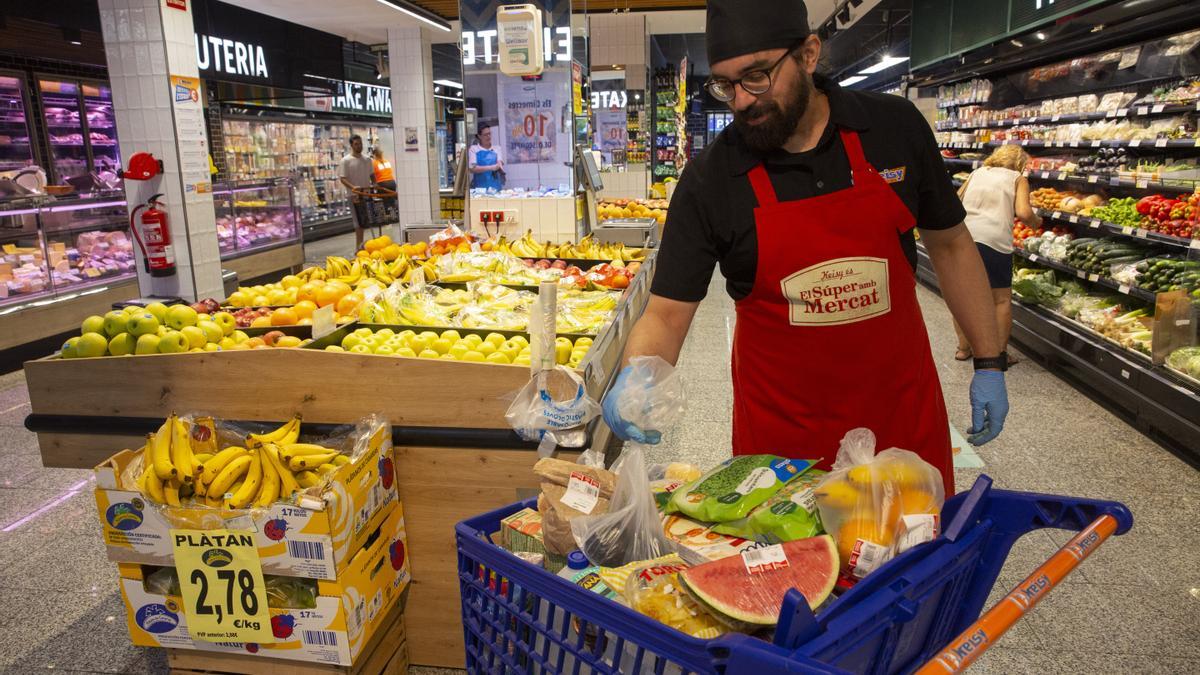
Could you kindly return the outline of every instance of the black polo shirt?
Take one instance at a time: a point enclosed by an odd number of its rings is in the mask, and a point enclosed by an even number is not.
[[[858,131],[867,160],[880,172],[889,171],[892,186],[923,229],[946,229],[961,223],[966,215],[945,168],[930,125],[910,101],[896,96],[842,89],[828,78],[816,75],[814,84],[828,95],[830,107],[830,122],[815,149],[802,153],[789,153],[781,149],[759,156],[743,144],[734,124],[728,127],[685,168],[669,208],[652,289],[653,294],[690,303],[705,297],[715,264],[719,263],[730,295],[737,300],[749,294],[754,284],[757,260],[757,242],[753,210],[757,204],[747,173],[764,160],[779,201],[803,199],[851,187],[850,165],[836,126]],[[915,270],[916,263],[915,237],[912,231],[901,235],[901,245]],[[796,238],[795,246],[804,246],[803,238]],[[853,222],[853,214],[846,214],[846,223]]]

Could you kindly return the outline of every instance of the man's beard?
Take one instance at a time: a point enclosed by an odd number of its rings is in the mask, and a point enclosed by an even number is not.
[[[812,84],[808,77],[802,75],[791,99],[782,101],[760,100],[748,108],[734,114],[734,121],[742,138],[748,147],[754,151],[762,153],[782,147],[794,132],[810,101]],[[767,115],[765,119],[754,125],[749,125],[748,120],[756,118],[763,114]]]

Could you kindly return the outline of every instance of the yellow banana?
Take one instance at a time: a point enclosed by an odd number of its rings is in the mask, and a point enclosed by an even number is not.
[[[338,453],[337,451],[331,451],[324,454],[293,456],[288,462],[289,468],[293,471],[298,472],[314,468],[321,464],[331,462]]]
[[[151,458],[154,471],[160,480],[166,480],[177,474],[177,469],[172,465],[170,454],[170,444],[171,432],[170,419],[152,436],[151,445]]]
[[[172,416],[171,437],[171,455],[172,463],[178,471],[178,479],[182,482],[189,482],[193,480],[196,472],[191,449],[190,434],[187,425],[177,417]]]
[[[163,483],[151,466],[145,473],[145,488],[142,493],[152,501],[158,503],[165,503],[166,500],[164,491]]]
[[[321,477],[317,474],[311,471],[302,471],[296,474],[296,479],[303,488],[310,488],[320,483]]]
[[[207,494],[204,498],[204,502],[206,506],[213,508],[219,508],[223,506],[223,501],[221,497],[215,496],[211,494]]]
[[[337,465],[330,463],[325,463],[327,464],[322,464],[317,467],[317,471],[320,475],[325,476],[330,474],[336,471],[338,467]]]
[[[267,507],[278,499],[281,484],[279,473],[269,456],[265,445],[258,450],[262,471],[262,483],[255,503],[256,507]]]
[[[293,458],[307,455],[326,454],[337,451],[330,448],[313,444],[293,443],[285,445],[278,444],[281,459],[285,462],[290,463]]]
[[[272,461],[280,479],[281,484],[280,491],[280,498],[285,498],[290,497],[293,493],[299,489],[299,484],[290,470],[287,465],[283,463],[279,455],[279,448],[273,444],[265,444],[262,448],[267,451],[268,458]]]
[[[299,434],[300,416],[296,415],[286,423],[278,428],[270,432],[262,434],[250,434],[249,437],[261,443],[294,443]]]
[[[200,453],[195,455],[194,453],[193,458],[197,464],[202,465],[211,460],[214,456],[213,454],[205,453]]]
[[[163,490],[165,498],[165,503],[171,506],[176,507],[180,506],[179,492],[181,483],[177,480],[173,478],[163,484]]]
[[[252,459],[249,454],[240,456],[228,463],[211,483],[207,491],[208,495],[217,496],[224,496],[234,481],[246,473],[252,463]]]
[[[233,494],[229,501],[229,507],[236,509],[245,508],[258,494],[263,475],[261,457],[261,451],[255,450],[251,456],[251,463],[247,471],[242,487]]]
[[[231,446],[221,451],[203,465],[201,475],[201,481],[206,484],[212,483],[220,472],[232,461],[239,457],[244,457],[249,455],[250,451],[243,447],[235,446]]]

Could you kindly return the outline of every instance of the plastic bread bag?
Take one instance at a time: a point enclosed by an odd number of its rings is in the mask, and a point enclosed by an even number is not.
[[[679,580],[679,572],[688,568],[686,564],[671,564],[651,563],[635,568],[630,575],[624,589],[624,597],[627,604],[633,609],[690,636],[703,639],[712,639],[727,633],[728,629],[682,589]]]
[[[815,494],[816,488],[827,472],[812,469],[786,484],[773,496],[750,512],[746,518],[714,525],[711,529],[717,533],[773,544],[816,536],[824,532],[817,507]]]
[[[645,467],[643,447],[637,443],[627,447],[614,467],[619,475],[607,514],[579,517],[571,521],[571,528],[576,544],[593,564],[609,567],[618,567],[633,561],[658,558],[675,550],[663,532],[659,512],[652,497]]]
[[[850,430],[842,440],[833,469],[818,485],[815,493],[822,524],[835,539],[844,574],[853,579],[861,579],[897,554],[937,536],[940,526],[940,513],[944,500],[943,482],[938,470],[911,451],[894,448],[875,454],[876,438],[869,429],[859,428]]]
[[[674,491],[666,512],[680,512],[699,521],[712,522],[726,522],[745,518],[750,511],[770,498],[786,484],[812,467],[814,461],[789,459],[773,455],[762,454],[733,457],[710,470],[697,480]]]

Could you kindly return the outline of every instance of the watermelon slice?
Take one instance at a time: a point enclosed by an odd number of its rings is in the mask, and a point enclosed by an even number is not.
[[[839,560],[835,543],[828,534],[784,543],[778,546],[786,560],[786,568],[776,564],[762,571],[750,572],[746,552],[690,568],[679,573],[679,578],[684,589],[715,616],[736,630],[750,632],[776,625],[786,590],[794,588],[801,592],[813,610],[823,603],[833,589],[838,578]]]

